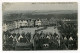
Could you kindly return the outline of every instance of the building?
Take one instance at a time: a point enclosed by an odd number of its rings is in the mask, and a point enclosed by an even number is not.
[[[2,28],[3,26],[3,31],[5,32],[9,29],[6,27],[8,27],[6,23],[3,23]]]
[[[77,19],[63,19],[62,21],[65,25],[65,23],[68,24],[77,26],[78,24],[77,23]]]
[[[11,30],[15,28],[14,22],[12,21],[5,21],[7,22],[3,23],[3,27],[2,25],[3,28],[3,31]]]
[[[28,24],[27,20],[18,20],[14,21],[15,28],[20,28],[21,27],[28,26]]]
[[[41,20],[39,18],[37,21],[36,19],[35,25],[37,26],[41,26]]]
[[[28,26],[34,26],[34,21],[32,19],[28,19]]]
[[[18,28],[28,26],[32,27],[35,26],[47,26],[51,25],[56,24],[56,20],[53,18],[49,19],[45,18],[47,19],[41,19],[37,18],[39,19],[33,19],[23,20],[25,19],[21,20],[22,19],[11,21],[7,21],[7,23],[4,23],[3,26],[3,31],[5,31]]]
[[[20,28],[22,26],[23,22],[22,20],[18,20],[18,28]]]
[[[15,28],[18,28],[18,21],[16,20],[15,19],[14,24]]]
[[[22,25],[23,26],[28,26],[28,24],[27,20],[23,20]]]

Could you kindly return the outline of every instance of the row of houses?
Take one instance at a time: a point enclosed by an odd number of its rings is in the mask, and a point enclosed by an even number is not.
[[[36,26],[42,26],[46,25],[55,24],[56,22],[56,20],[52,18],[48,20],[47,18],[45,19],[34,19],[22,20],[21,19],[12,21],[3,22],[3,31],[6,31],[10,29],[13,29],[22,27],[31,26],[35,27]]]

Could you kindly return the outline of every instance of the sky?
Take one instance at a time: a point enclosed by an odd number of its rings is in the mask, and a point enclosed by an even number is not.
[[[54,10],[52,11],[59,10],[77,10],[78,6],[76,2],[70,3],[72,2],[64,3],[65,2],[58,3],[60,2],[56,3],[57,2],[49,3],[28,3],[24,2],[20,3],[21,2],[16,3],[18,2],[12,3],[6,2],[8,3],[3,3],[3,11],[30,11],[39,10],[37,11],[41,10],[39,11],[43,10],[47,11],[50,10]]]

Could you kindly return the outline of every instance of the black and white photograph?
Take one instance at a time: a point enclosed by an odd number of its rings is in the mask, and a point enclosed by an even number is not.
[[[76,2],[3,2],[2,5],[2,50],[5,51],[35,51],[33,50],[37,51],[37,50],[39,51],[52,50],[50,51],[55,50],[77,50],[78,48],[78,3]]]

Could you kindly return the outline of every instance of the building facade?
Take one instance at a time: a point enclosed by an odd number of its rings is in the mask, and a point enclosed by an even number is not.
[[[35,23],[36,26],[41,26],[41,20],[39,19],[37,19]]]
[[[6,27],[8,27],[6,23],[3,23],[2,27],[3,25],[3,31],[5,32],[9,29]]]

